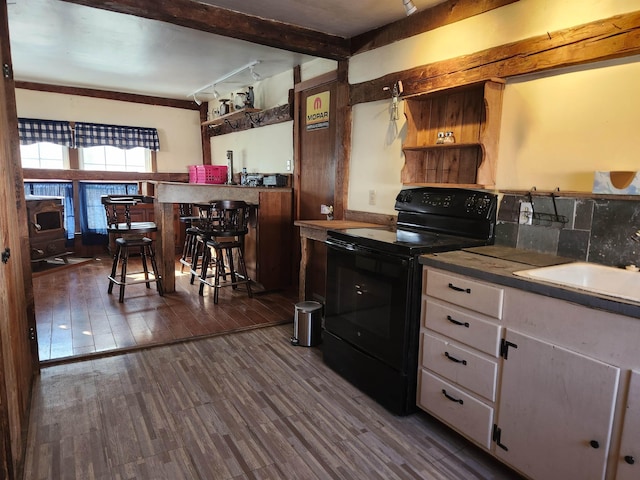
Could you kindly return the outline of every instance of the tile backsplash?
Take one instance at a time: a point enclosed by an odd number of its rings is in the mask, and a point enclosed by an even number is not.
[[[591,198],[587,197],[574,198],[568,197],[555,197],[555,204],[550,196],[532,196],[535,215],[531,225],[518,224],[520,203],[529,201],[529,196],[504,194],[501,199],[496,230],[496,244],[558,255],[579,260],[614,266],[622,266],[632,264],[640,265],[640,243],[632,241],[631,237],[640,227],[640,200]]]

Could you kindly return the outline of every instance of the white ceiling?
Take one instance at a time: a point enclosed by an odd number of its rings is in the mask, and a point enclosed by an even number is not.
[[[255,44],[162,22],[56,0],[7,0],[14,80],[65,86],[81,87],[186,100],[189,94],[213,82],[227,73],[254,60],[261,61],[254,70],[265,79],[313,59],[309,56]],[[402,0],[266,0],[241,2],[237,0],[202,0],[206,4],[346,38],[374,29],[405,17]],[[254,82],[246,71],[226,84],[227,90],[237,89]],[[419,9],[425,9],[445,0],[413,0]]]

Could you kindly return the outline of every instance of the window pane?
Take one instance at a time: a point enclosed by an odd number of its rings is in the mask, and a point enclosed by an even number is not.
[[[22,165],[25,168],[37,168],[62,169],[67,167],[68,149],[69,148],[50,143],[43,142],[30,145],[20,145]]]
[[[150,171],[150,154],[149,150],[141,147],[125,150],[110,146],[100,146],[96,147],[89,147],[80,149],[82,162],[81,163],[83,169],[90,170],[122,171],[131,172],[143,172]]]

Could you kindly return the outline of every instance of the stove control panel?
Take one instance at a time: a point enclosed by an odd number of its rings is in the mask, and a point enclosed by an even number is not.
[[[477,218],[488,218],[493,215],[496,207],[496,195],[491,193],[457,188],[421,187],[412,189],[404,189],[397,195],[395,209],[401,212],[411,212],[429,214],[435,214]]]

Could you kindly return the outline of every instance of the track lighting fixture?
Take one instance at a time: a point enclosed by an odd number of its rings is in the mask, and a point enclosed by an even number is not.
[[[202,101],[197,98],[195,93],[194,95],[193,93],[193,99],[195,103],[199,106],[202,104]]]
[[[414,4],[412,0],[403,0],[403,3],[406,13],[407,16],[411,15],[417,12],[417,8]]]
[[[204,91],[212,87],[214,88],[214,97],[218,98],[219,95],[215,89],[216,85],[221,83],[242,72],[248,69],[253,79],[257,81],[261,79],[260,75],[253,70],[255,66],[261,63],[259,60],[255,60],[235,69],[222,76],[213,82],[203,87],[188,95],[187,97],[194,97],[194,100],[199,104],[197,100],[195,99],[195,95]]]
[[[257,73],[254,70],[254,65],[253,65],[249,67],[252,78],[256,81],[257,81],[261,80],[261,76]]]

